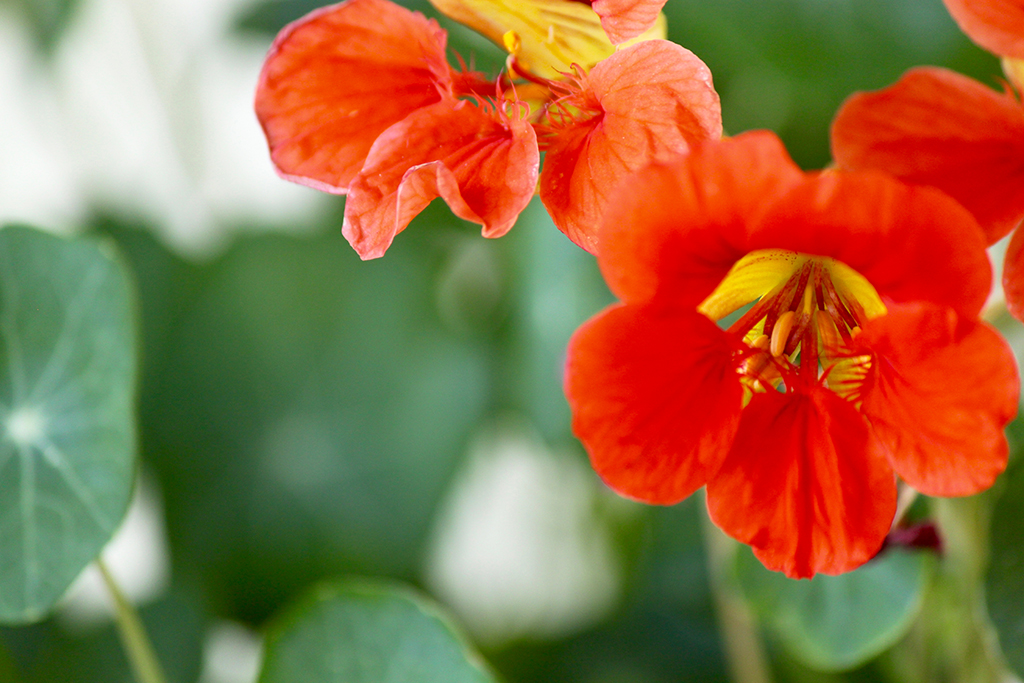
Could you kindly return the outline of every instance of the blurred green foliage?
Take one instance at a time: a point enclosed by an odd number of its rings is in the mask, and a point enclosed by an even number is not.
[[[363,264],[335,230],[309,239],[270,235],[241,242],[218,261],[198,270],[203,284],[175,320],[147,325],[146,334],[164,334],[163,368],[149,376],[141,407],[145,450],[165,489],[169,532],[175,549],[175,569],[184,579],[203,581],[217,610],[253,621],[263,620],[287,597],[322,575],[343,571],[414,577],[432,509],[458,461],[471,428],[487,413],[490,378],[483,341],[445,326],[436,304],[438,279],[445,266],[444,239],[460,241],[459,230],[449,229],[448,235],[412,230],[384,260]],[[152,269],[183,272],[189,269],[149,243],[126,247],[134,257],[163,259],[164,263],[138,262],[140,276]],[[166,309],[154,307],[151,314],[159,318]],[[172,290],[161,295],[173,300],[179,295]]]
[[[48,56],[53,52],[73,18],[79,4],[79,0],[0,0],[0,7],[9,6],[30,26],[30,37],[41,55]]]
[[[1002,492],[994,508],[991,531],[991,556],[985,584],[988,611],[995,626],[1003,652],[1012,668],[1019,673],[1024,671],[1024,560],[1024,459],[1017,458],[1001,482]]]
[[[930,552],[890,550],[854,571],[837,576],[819,575],[808,581],[791,581],[782,574],[766,570],[747,547],[737,553],[736,572],[753,611],[799,659],[825,671],[853,669],[864,664],[901,639],[920,611],[930,572]]]
[[[70,627],[65,623],[52,619],[41,624],[15,629],[7,628],[0,630],[13,663],[10,670],[15,672],[15,663],[22,679],[4,677],[3,657],[0,655],[0,682],[9,683],[137,683],[128,665],[118,633],[112,623],[88,624]],[[160,658],[168,683],[194,683],[200,676],[205,619],[194,596],[173,593],[140,609],[142,620]]]

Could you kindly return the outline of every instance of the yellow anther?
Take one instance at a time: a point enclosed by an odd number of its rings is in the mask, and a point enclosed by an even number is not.
[[[510,30],[502,35],[502,43],[506,50],[512,55],[517,55],[521,49],[521,40],[519,36],[515,31]]]
[[[751,342],[750,345],[753,348],[764,350],[768,349],[770,345],[770,338],[766,335],[762,334]]]
[[[860,334],[862,330],[859,326],[855,326],[850,329],[851,337],[852,338],[854,338]]]
[[[779,316],[773,328],[770,343],[770,353],[777,357],[783,354],[787,345],[790,333],[793,327],[795,319],[795,312],[791,310],[785,312]]]

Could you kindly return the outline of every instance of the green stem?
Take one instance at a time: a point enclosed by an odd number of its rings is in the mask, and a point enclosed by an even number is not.
[[[165,683],[165,679],[148,635],[137,612],[120,588],[101,557],[97,557],[96,563],[115,605],[115,618],[124,648],[135,677],[138,683]]]
[[[732,681],[736,683],[772,683],[772,675],[756,623],[728,570],[738,544],[715,527],[705,512],[702,516],[704,523],[704,536],[711,592],[713,597],[728,670]]]
[[[988,617],[984,599],[983,588],[989,553],[988,547],[992,494],[981,494],[965,498],[953,499],[934,499],[932,503],[935,516],[944,535],[944,557],[939,578],[940,598],[946,599],[946,628],[939,632],[940,646],[949,659],[948,680],[967,683],[986,682],[996,683],[1007,679],[998,642]]]

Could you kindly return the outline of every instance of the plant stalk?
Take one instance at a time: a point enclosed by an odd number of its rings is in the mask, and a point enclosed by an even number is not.
[[[100,556],[95,561],[114,603],[115,617],[122,643],[137,683],[165,683],[165,679],[148,635],[135,608],[124,594]]]
[[[718,619],[718,624],[730,679],[736,683],[772,683],[773,679],[757,624],[729,571],[738,544],[714,526],[705,510],[702,515],[704,524],[704,535],[710,586]]]

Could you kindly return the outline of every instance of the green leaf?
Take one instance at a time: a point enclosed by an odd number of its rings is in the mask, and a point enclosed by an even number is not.
[[[92,241],[70,241],[25,228],[11,227],[0,230],[0,621],[13,623],[37,620],[51,608],[83,568],[93,560],[112,535],[126,511],[133,483],[135,443],[133,412],[136,365],[132,301],[128,282],[120,265]]]
[[[986,592],[989,614],[998,634],[1007,663],[1019,675],[1024,675],[1024,572],[1024,526],[1021,522],[1024,517],[1024,462],[1018,457],[1014,466],[1004,477],[1004,488],[995,506],[992,519],[989,569],[986,579]]]
[[[929,557],[924,553],[892,550],[852,572],[836,576],[819,575],[808,581],[793,580],[764,568],[746,547],[738,554],[737,571],[740,582],[753,608],[767,626],[792,653],[814,668],[833,671],[853,668],[868,661],[898,641],[910,626],[921,607],[924,590],[930,571]]]
[[[357,583],[322,584],[270,627],[267,637],[265,661],[259,683],[423,683],[427,681],[450,683],[493,683],[494,679],[487,671],[478,655],[470,651],[435,605],[407,589],[399,587]]]

